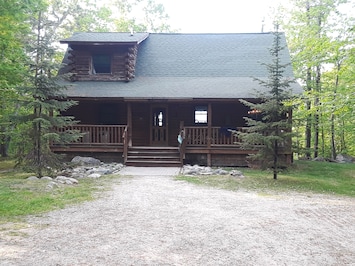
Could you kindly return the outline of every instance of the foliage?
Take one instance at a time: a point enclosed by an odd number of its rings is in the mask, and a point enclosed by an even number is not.
[[[65,99],[64,100],[63,87],[59,85],[59,81],[55,71],[59,68],[54,59],[55,51],[51,41],[51,34],[58,25],[49,20],[48,7],[43,2],[33,8],[32,24],[33,34],[29,40],[29,44],[27,47],[27,52],[29,56],[29,70],[26,79],[26,83],[22,88],[21,94],[28,97],[23,100],[23,105],[33,112],[19,117],[22,123],[29,125],[23,135],[30,141],[31,145],[29,150],[24,150],[25,155],[22,159],[24,164],[28,166],[30,170],[35,172],[40,178],[46,169],[50,169],[56,166],[57,160],[56,156],[50,150],[49,146],[52,141],[63,143],[77,140],[80,136],[78,133],[67,130],[62,130],[60,134],[56,129],[61,129],[73,124],[74,122],[72,117],[61,116],[60,112],[65,111],[76,103]]]
[[[313,150],[313,157],[321,156],[335,158],[336,154],[343,153],[354,154],[354,148],[355,133],[353,129],[354,119],[354,107],[355,96],[353,90],[355,82],[354,69],[354,32],[353,27],[355,18],[350,15],[340,12],[340,8],[350,1],[342,0],[311,1],[305,0],[293,0],[292,9],[288,10],[290,16],[284,26],[286,31],[293,64],[296,76],[304,87],[305,92],[298,108],[294,113],[294,121],[298,121],[296,129],[301,137],[295,143],[300,154],[310,157]]]
[[[29,32],[30,28],[25,22],[28,15],[26,7],[21,1],[10,1],[0,0],[0,17],[1,21],[0,28],[0,150],[1,156],[6,157],[8,154],[8,146],[12,131],[15,126],[12,122],[12,118],[11,116],[18,113],[18,106],[16,102],[18,95],[14,87],[22,83],[23,76],[26,72],[25,66],[26,58],[23,41],[24,37]]]
[[[246,177],[241,178],[230,176],[180,176],[176,179],[185,180],[200,185],[210,186],[234,191],[243,190],[254,191],[263,195],[267,195],[287,192],[318,193],[339,195],[355,197],[355,164],[341,164],[325,162],[296,161],[292,167],[287,170],[280,173],[280,180],[277,182],[271,178],[269,171],[258,170],[246,168],[240,169]]]
[[[30,95],[22,89],[35,83],[28,71],[33,71],[33,63],[36,57],[34,53],[36,46],[41,54],[40,58],[48,71],[50,63],[54,67],[50,67],[51,77],[55,77],[57,69],[63,57],[63,50],[59,45],[58,41],[78,31],[128,31],[132,30],[139,31],[169,31],[168,18],[163,5],[157,3],[153,0],[119,0],[108,2],[102,2],[94,0],[31,0],[23,1],[15,0],[11,1],[0,0],[0,17],[2,22],[0,26],[0,150],[1,156],[7,156],[9,147],[12,152],[18,143],[24,148],[21,138],[15,140],[15,136],[21,136],[20,130],[27,127],[19,124],[21,121],[13,118],[32,112],[28,106],[22,105]],[[36,33],[41,32],[40,39],[51,47],[47,51],[41,50],[45,46],[39,47],[36,43]],[[52,87],[49,83],[45,80],[46,86]],[[41,19],[37,16],[41,11]],[[139,21],[138,16],[144,18]],[[45,73],[42,78],[46,77]]]
[[[139,32],[173,32],[168,22],[170,16],[167,14],[163,5],[153,0],[115,0],[111,6],[112,8],[116,8],[118,12],[112,12],[120,14],[119,18],[118,16],[114,17],[115,31],[129,31],[131,30]]]
[[[274,171],[274,179],[277,179],[277,173],[280,166],[278,161],[282,147],[287,149],[288,142],[291,138],[291,124],[288,115],[290,107],[285,104],[286,100],[290,99],[290,83],[294,81],[283,78],[283,72],[288,65],[281,62],[281,53],[284,48],[281,44],[281,34],[277,29],[274,33],[274,40],[270,52],[272,59],[272,63],[264,63],[268,71],[269,75],[268,80],[255,79],[269,91],[265,92],[258,92],[258,96],[261,100],[260,104],[242,100],[242,102],[250,108],[251,112],[255,112],[260,113],[261,119],[249,117],[245,117],[247,127],[246,132],[238,133],[242,140],[242,148],[249,148],[258,147],[257,153],[250,156],[252,159],[260,161],[264,167],[273,167]]]

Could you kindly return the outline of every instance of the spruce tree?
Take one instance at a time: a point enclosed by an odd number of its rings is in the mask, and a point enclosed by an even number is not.
[[[77,140],[81,135],[76,131],[66,130],[69,126],[75,123],[72,117],[62,116],[61,113],[77,103],[64,98],[65,87],[59,85],[59,79],[57,72],[59,65],[55,60],[56,53],[50,38],[46,33],[46,28],[49,24],[47,19],[44,15],[45,6],[40,6],[36,13],[33,31],[34,33],[28,48],[28,53],[30,57],[28,77],[28,84],[22,89],[26,97],[25,106],[32,112],[28,115],[22,117],[22,121],[28,126],[23,139],[31,142],[23,152],[25,153],[21,161],[40,177],[47,171],[58,165],[59,161],[57,156],[50,149],[50,143],[54,142],[59,143],[66,143]]]
[[[256,103],[243,100],[240,101],[250,108],[250,114],[258,114],[260,119],[249,117],[244,118],[248,126],[245,132],[238,133],[242,141],[242,148],[252,148],[256,149],[256,153],[249,156],[252,160],[256,160],[264,167],[269,167],[273,168],[273,178],[276,179],[280,168],[279,158],[280,156],[280,150],[290,145],[291,137],[290,107],[284,104],[290,97],[290,83],[295,81],[283,78],[284,69],[290,64],[282,64],[281,59],[282,52],[285,48],[281,43],[281,37],[283,33],[278,31],[278,25],[276,25],[273,34],[274,37],[272,47],[269,49],[272,60],[270,63],[262,63],[267,69],[269,77],[265,80],[254,78],[262,86],[268,89],[264,92],[257,92],[260,102]]]

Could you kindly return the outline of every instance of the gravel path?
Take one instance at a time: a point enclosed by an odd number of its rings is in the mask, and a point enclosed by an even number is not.
[[[186,265],[355,265],[355,200],[350,198],[300,194],[265,196],[247,192],[233,192],[197,186],[173,179],[174,169],[169,170],[163,169],[148,170],[144,168],[137,170],[127,168],[121,173],[134,175],[134,178],[125,178],[104,196],[94,201],[45,214],[43,217],[31,218],[26,232],[29,236],[14,236],[0,241],[0,265]]]

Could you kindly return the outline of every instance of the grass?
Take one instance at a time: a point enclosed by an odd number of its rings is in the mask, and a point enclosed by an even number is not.
[[[66,184],[50,190],[47,187],[48,181],[41,180],[33,181],[25,180],[32,174],[13,170],[13,162],[8,161],[0,161],[0,223],[12,222],[19,221],[27,215],[34,215],[43,213],[51,210],[63,208],[68,205],[82,202],[94,199],[97,192],[107,189],[112,182],[106,182],[115,176],[105,176],[98,179],[81,179],[78,185],[70,186]]]
[[[246,177],[244,178],[239,178],[228,176],[181,176],[177,178],[180,180],[185,180],[197,184],[211,186],[224,189],[233,190],[247,190],[255,191],[261,194],[266,195],[270,193],[291,191],[300,192],[310,192],[355,197],[355,164],[340,164],[324,162],[296,161],[292,167],[278,175],[278,180],[273,180],[272,173],[268,171],[255,170],[246,168],[240,169]]]
[[[290,191],[323,193],[355,197],[355,164],[340,164],[320,162],[297,161],[290,169],[279,174],[279,180],[272,180],[272,172],[244,168],[240,169],[246,177],[244,178],[239,178],[228,176],[180,176],[176,178],[201,185],[205,185],[230,190],[248,190],[255,191],[262,195],[269,195],[270,193]],[[64,185],[51,190],[47,189],[48,181],[30,181],[25,179],[32,174],[18,171],[12,169],[14,162],[8,160],[4,161],[0,161],[0,223],[13,222],[19,222],[27,215],[36,215],[56,209],[63,208],[68,205],[95,199],[95,193],[108,189],[115,176],[105,176],[98,179],[81,179],[78,185],[72,186]]]

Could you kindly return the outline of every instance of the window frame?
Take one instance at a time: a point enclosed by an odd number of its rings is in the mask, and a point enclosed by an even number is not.
[[[91,56],[91,67],[90,71],[92,75],[111,75],[112,73],[112,55],[107,53],[93,53]],[[102,57],[107,57],[104,59],[108,61],[105,62],[100,64],[102,65],[98,68],[109,68],[109,72],[105,72],[97,71],[98,66],[97,65],[101,63],[96,62],[96,64],[95,63],[95,58],[99,59],[100,55]],[[96,65],[96,67],[94,66]]]
[[[197,105],[199,106],[194,106],[194,124],[197,125],[207,125],[208,123],[208,106],[206,105]],[[196,116],[203,116],[203,118],[197,119]]]

